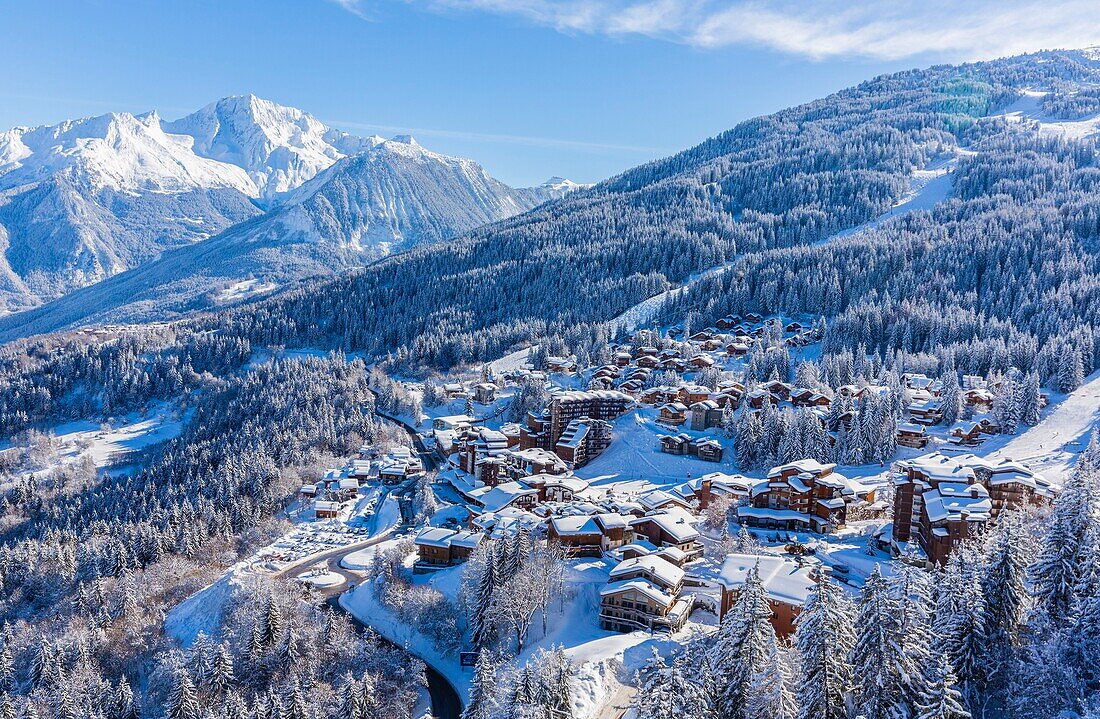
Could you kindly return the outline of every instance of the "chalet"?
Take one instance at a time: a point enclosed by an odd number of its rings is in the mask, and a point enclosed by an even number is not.
[[[725,352],[730,356],[737,357],[742,357],[747,355],[750,349],[750,344],[742,341],[737,340],[726,344]]]
[[[626,393],[633,394],[640,392],[644,386],[644,381],[640,379],[628,379],[620,384],[618,388],[621,391]]]
[[[684,510],[690,510],[690,504],[678,495],[662,490],[653,490],[638,497],[638,502],[646,513],[656,512],[668,509],[672,507],[678,507]]]
[[[383,460],[379,470],[379,478],[383,484],[398,484],[418,476],[424,472],[423,464],[419,457],[412,453],[408,448],[400,447],[391,451],[389,455]]]
[[[930,426],[937,424],[941,421],[943,416],[942,407],[942,402],[937,398],[914,401],[908,407],[911,421],[914,423]]]
[[[790,401],[793,388],[790,384],[777,380],[771,380],[760,385],[760,388],[774,395],[783,401]]]
[[[692,601],[678,597],[683,585],[684,571],[674,564],[654,555],[645,555],[625,560],[611,570],[608,583],[601,591],[600,625],[607,630],[628,632],[642,629],[674,633],[682,627],[691,609]]]
[[[1016,462],[1006,460],[995,464],[972,455],[949,456],[937,453],[895,463],[893,475],[895,494],[891,544],[895,552],[909,554],[914,547],[932,564],[944,565],[956,544],[979,530],[1005,510],[1051,502],[1056,489],[1041,475]]]
[[[343,477],[338,480],[336,488],[337,494],[341,500],[347,500],[355,498],[358,494],[359,490],[359,484],[358,480],[352,477]]]
[[[654,514],[647,515],[633,520],[632,525],[636,535],[642,535],[655,546],[662,547],[674,546],[684,552],[690,561],[699,558],[703,551],[699,533],[691,523],[697,520],[689,512],[673,508]]]
[[[710,329],[705,329],[696,332],[689,336],[689,339],[696,342],[702,342],[708,340],[713,339],[714,335],[714,331]]]
[[[683,385],[678,389],[677,396],[678,401],[688,407],[697,402],[707,400],[710,396],[710,388],[700,385]]]
[[[727,330],[731,329],[741,322],[740,316],[730,314],[716,321],[715,325],[717,329],[723,330]]]
[[[299,497],[304,500],[312,499],[316,497],[318,492],[316,484],[306,484],[301,487],[299,493]]]
[[[874,489],[835,472],[835,464],[822,464],[810,458],[772,468],[767,478],[752,487],[749,506],[738,507],[738,514],[743,522],[752,525],[785,529],[806,529],[824,533],[844,528],[848,506],[855,503],[870,504],[874,502]]]
[[[790,400],[795,407],[830,407],[831,401],[828,396],[816,391],[804,388],[798,388],[791,392]]]
[[[739,475],[731,475],[719,472],[714,472],[698,478],[692,478],[668,491],[684,500],[690,507],[701,510],[706,509],[715,497],[730,496],[736,499],[747,499],[751,488],[758,480],[749,478]]]
[[[678,401],[678,388],[663,386],[658,386],[647,389],[641,394],[640,399],[645,404],[655,404],[669,403]]]
[[[994,396],[992,392],[983,388],[967,389],[964,393],[964,400],[966,404],[971,407],[977,412],[988,412],[992,411]]]
[[[422,570],[443,568],[466,561],[485,537],[481,532],[461,531],[435,527],[422,529],[414,541],[418,554],[416,569]]]
[[[631,361],[631,354],[626,351],[619,351],[614,354],[613,361],[617,367],[625,367],[629,365]]]
[[[709,428],[721,425],[723,420],[723,410],[716,400],[708,399],[692,404],[690,408],[691,414],[690,428],[694,431],[704,431]]]
[[[662,371],[670,371],[678,373],[684,372],[688,366],[682,359],[674,357],[670,357],[668,358],[660,359],[658,366]]]
[[[635,366],[643,368],[654,369],[659,366],[660,362],[656,356],[646,355],[641,355],[635,361]]]
[[[562,475],[556,474],[537,474],[523,478],[522,483],[538,490],[538,502],[572,502],[579,499],[579,495],[589,487],[589,481],[569,474]]]
[[[670,426],[678,426],[687,422],[687,407],[683,404],[677,401],[661,406],[657,420],[658,423]]]
[[[925,447],[929,441],[925,426],[920,424],[912,423],[900,423],[897,429],[897,443],[901,446],[920,449]]]
[[[721,462],[724,454],[724,450],[721,444],[717,440],[709,438],[697,439],[694,443],[695,449],[695,453],[700,460],[711,462]]]
[[[903,375],[903,380],[907,388],[913,391],[926,392],[933,397],[939,397],[942,390],[942,385],[938,380],[934,380],[922,374],[914,373],[907,373]]]
[[[685,432],[677,435],[666,435],[660,436],[659,440],[662,452],[675,455],[686,455],[690,453],[690,448],[693,438]]]
[[[699,346],[701,349],[708,352],[718,350],[722,348],[724,340],[721,336],[715,336],[714,338],[701,342]],[[693,365],[700,369],[704,368],[704,366],[697,365]],[[707,357],[704,355],[699,355],[699,357]],[[712,365],[705,365],[708,366],[713,366],[713,358],[712,360]]]
[[[469,498],[486,512],[498,512],[508,507],[516,507],[520,509],[530,509],[538,502],[539,490],[521,481],[511,481],[493,486],[486,486],[480,487],[468,493]]]
[[[574,355],[569,357],[547,357],[547,371],[557,373],[571,374],[577,370],[578,364],[577,359]]]
[[[732,609],[750,573],[756,572],[767,595],[768,603],[772,613],[770,620],[777,635],[782,639],[789,638],[793,634],[797,617],[820,578],[814,565],[773,555],[729,554],[717,571],[692,578],[694,583],[699,582],[718,590],[718,615],[720,620]]]
[[[447,383],[443,385],[443,390],[446,397],[450,399],[464,398],[467,395],[466,390],[462,383],[457,382],[453,383]]]
[[[337,518],[339,513],[340,503],[335,501],[327,501],[319,500],[314,503],[315,518],[320,519],[324,519]]]
[[[484,404],[489,404],[495,401],[498,389],[498,386],[492,382],[483,382],[474,386],[473,391],[473,399],[477,402]]]
[[[801,323],[796,321],[793,321],[785,325],[784,330],[787,332],[796,334],[802,332],[805,328]]]
[[[761,322],[763,318],[758,314],[753,312],[749,312],[744,315],[744,320],[749,323],[755,324]]]
[[[952,443],[965,446],[976,446],[981,444],[984,440],[980,423],[970,421],[960,423],[952,428],[950,434]]]
[[[565,551],[572,556],[599,556],[606,552],[632,542],[635,536],[629,522],[632,518],[613,513],[602,513],[594,515],[563,516],[550,519],[547,531],[548,540],[560,544]]]

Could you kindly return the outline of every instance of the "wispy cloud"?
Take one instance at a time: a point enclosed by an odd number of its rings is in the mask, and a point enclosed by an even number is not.
[[[670,152],[672,148],[660,148],[553,138],[472,132],[456,130],[394,126],[345,120],[322,120],[327,124],[349,130],[361,130],[384,134],[411,134],[426,137],[435,137],[475,142],[498,143],[539,147],[602,152],[631,153],[648,156],[653,156]]]
[[[1082,47],[1100,43],[1100,14],[1094,0],[800,0],[402,0],[435,11],[468,11],[514,16],[564,32],[619,36],[640,35],[707,48],[735,45],[754,45],[817,59],[846,56],[899,59],[927,53],[960,58],[984,58],[1044,49]],[[364,12],[362,0],[332,0],[354,12]]]
[[[360,0],[330,0],[330,1],[362,19],[369,20],[373,19],[368,13],[365,3]]]

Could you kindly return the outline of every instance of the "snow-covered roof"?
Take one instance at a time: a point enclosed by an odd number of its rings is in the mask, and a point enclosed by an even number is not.
[[[670,607],[676,600],[672,595],[664,591],[654,583],[642,578],[633,579],[606,584],[601,590],[601,597],[633,590],[656,602],[664,608]]]
[[[737,509],[739,517],[748,517],[760,519],[768,519],[778,521],[794,521],[806,524],[811,523],[811,516],[794,510],[787,509],[767,508],[744,506]]]
[[[700,536],[690,520],[681,515],[683,514],[671,511],[657,513],[633,520],[631,524],[636,525],[649,521],[654,523],[664,532],[670,536],[678,543],[688,542],[696,539]],[[677,506],[671,509],[679,509]]]
[[[484,511],[495,512],[503,509],[520,497],[538,494],[538,490],[520,482],[513,481],[497,485],[484,492],[479,491],[486,488],[481,488],[468,493],[483,505]]]
[[[797,606],[802,606],[817,583],[812,576],[812,568],[774,555],[729,554],[725,559],[718,574],[719,581],[728,589],[738,589],[744,585],[747,575],[755,566],[758,570],[761,581],[769,597],[776,601]]]
[[[555,533],[560,536],[602,535],[602,532],[594,517],[586,515],[580,515],[576,516],[559,516],[551,519],[550,523]]]
[[[632,574],[642,573],[652,578],[665,587],[670,588],[679,586],[684,579],[685,573],[683,569],[657,554],[651,553],[622,561],[610,571],[609,576],[612,580],[628,576]]]
[[[815,475],[834,469],[836,465],[832,463],[823,464],[814,459],[803,459],[774,467],[769,470],[768,477],[771,478],[792,470],[797,470],[798,474],[805,473],[809,473]]]

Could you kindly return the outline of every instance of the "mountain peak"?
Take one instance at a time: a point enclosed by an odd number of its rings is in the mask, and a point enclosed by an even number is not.
[[[401,134],[395,135],[391,141],[418,147],[419,145],[415,139],[411,134]]]

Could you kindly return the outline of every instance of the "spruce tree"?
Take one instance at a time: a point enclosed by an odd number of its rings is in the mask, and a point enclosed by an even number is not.
[[[175,681],[167,702],[165,712],[166,719],[198,719],[201,714],[198,702],[196,689],[189,673],[185,667],[181,667],[176,672]]]
[[[851,652],[851,663],[855,686],[854,701],[860,712],[867,719],[888,719],[904,714],[904,692],[906,679],[916,670],[909,663],[909,658],[903,648],[903,638],[900,633],[899,622],[901,612],[876,564],[861,591],[856,620],[856,640]]]
[[[845,701],[853,681],[849,657],[855,642],[854,628],[854,610],[844,591],[824,578],[811,592],[803,609],[798,618],[795,639],[800,665],[800,674],[796,692],[799,708],[799,719],[846,719],[847,713]]]
[[[496,685],[496,668],[487,650],[480,649],[470,689],[469,699],[462,714],[462,719],[493,719],[497,706],[495,693]]]

